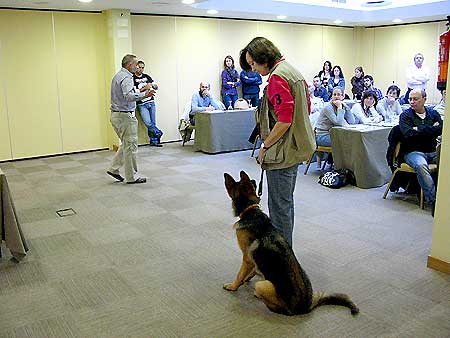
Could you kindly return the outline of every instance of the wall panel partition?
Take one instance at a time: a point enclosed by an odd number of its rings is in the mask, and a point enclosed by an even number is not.
[[[132,16],[131,20],[132,40],[133,53],[146,64],[145,73],[149,74],[159,86],[156,98],[156,118],[158,127],[164,132],[163,141],[179,140],[179,134],[177,129],[178,123],[178,99],[177,76],[177,60],[178,56],[176,38],[176,27],[175,18],[166,17],[144,16]],[[139,121],[139,142],[147,144],[149,143],[147,131],[140,119]]]
[[[331,27],[323,26],[323,56],[324,60],[330,60],[333,66],[338,65],[341,67],[344,74],[346,84],[345,91],[351,98],[351,87],[350,80],[354,73],[356,54],[355,50],[357,48],[352,28],[338,27]]]
[[[107,127],[110,115],[105,96],[105,72],[106,42],[104,18],[100,13],[56,13],[54,14],[55,30],[55,42],[57,61],[59,98],[61,117],[61,131],[63,143],[63,152],[69,152],[107,147]]]
[[[314,76],[318,74],[321,69],[326,58],[323,54],[323,47],[322,40],[323,26],[304,25],[293,25],[293,40],[290,49],[293,55],[293,60],[289,59],[295,67],[299,69],[309,84],[311,84]]]
[[[440,23],[425,23],[423,24],[407,25],[373,28],[367,28],[367,31],[373,31],[374,39],[373,46],[374,50],[373,57],[373,73],[376,80],[376,84],[384,93],[388,85],[394,81],[401,89],[401,96],[406,92],[406,68],[412,64],[415,53],[422,52],[425,58],[424,64],[430,69],[431,78],[427,86],[427,90],[428,96],[427,101],[431,103],[437,103],[440,99],[440,93],[436,90],[437,72],[438,38],[440,33],[445,30]]]
[[[9,128],[9,124],[7,108],[6,99],[6,94],[4,86],[4,71],[3,67],[6,66],[1,62],[2,58],[2,42],[0,38],[0,161],[4,160],[8,160],[12,158]]]
[[[12,158],[16,159],[60,153],[62,150],[60,124],[60,118],[58,110],[56,71],[56,62],[53,41],[52,12],[16,11],[9,10],[0,12],[0,38],[2,42],[2,81],[5,87],[8,107],[9,124],[11,139]]]

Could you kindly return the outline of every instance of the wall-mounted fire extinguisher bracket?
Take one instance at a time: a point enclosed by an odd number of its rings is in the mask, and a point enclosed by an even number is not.
[[[449,59],[450,37],[450,16],[446,16],[448,21],[446,25],[447,27],[447,32],[442,33],[439,38],[439,50],[438,69],[439,73],[438,74],[437,86],[438,90],[445,90],[446,88],[448,68]]]

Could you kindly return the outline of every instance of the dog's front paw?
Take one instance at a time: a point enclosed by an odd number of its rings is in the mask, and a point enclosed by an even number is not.
[[[223,286],[224,289],[230,291],[236,291],[238,288],[238,286],[235,286],[234,283],[225,283]]]

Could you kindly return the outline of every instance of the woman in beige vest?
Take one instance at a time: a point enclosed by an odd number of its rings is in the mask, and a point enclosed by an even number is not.
[[[262,143],[258,157],[258,161],[265,170],[268,184],[268,204],[270,217],[274,226],[283,233],[288,242],[292,247],[292,237],[294,222],[294,200],[293,196],[299,163],[308,159],[315,146],[314,134],[308,117],[308,86],[302,74],[287,62],[285,60],[276,46],[270,41],[262,37],[256,37],[241,51],[240,62],[242,69],[250,68],[263,76],[269,75],[268,84],[265,89],[259,114]]]

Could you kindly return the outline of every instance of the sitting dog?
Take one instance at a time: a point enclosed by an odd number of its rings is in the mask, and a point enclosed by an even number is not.
[[[240,175],[241,180],[237,183],[228,173],[224,174],[226,189],[232,200],[232,205],[236,216],[241,219],[234,224],[236,231],[239,246],[243,255],[243,260],[236,278],[233,282],[224,284],[223,288],[230,291],[236,291],[244,282],[248,281],[257,273],[263,276],[264,280],[255,283],[255,296],[261,299],[271,311],[286,315],[294,315],[307,313],[320,305],[329,304],[345,306],[349,308],[352,314],[356,314],[360,311],[354,302],[345,294],[317,292],[313,293],[311,282],[297,260],[293,251],[284,237],[272,224],[270,219],[259,207],[260,198],[256,195],[256,182],[250,179],[245,172],[241,170]]]

